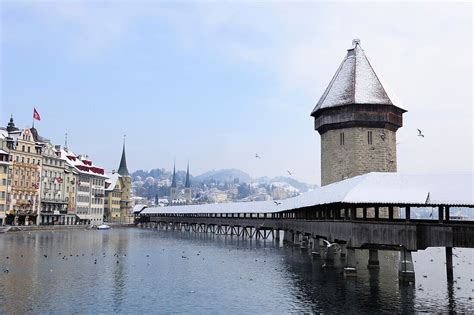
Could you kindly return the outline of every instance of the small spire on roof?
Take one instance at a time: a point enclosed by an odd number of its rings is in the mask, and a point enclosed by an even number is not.
[[[64,147],[66,151],[68,150],[68,146],[67,139],[68,135],[66,131],[65,136],[65,142]]]
[[[125,136],[124,134],[123,146],[123,150],[120,164],[117,173],[122,176],[130,176],[130,175],[127,168],[125,152]]]
[[[186,179],[185,184],[185,188],[190,188],[189,168],[189,162],[188,160],[187,168]]]
[[[354,39],[353,38],[352,43],[354,49],[358,44],[360,47],[360,39]]]
[[[176,179],[175,162],[174,161],[173,173],[172,180],[172,182],[171,187],[174,188],[178,187],[177,186]]]

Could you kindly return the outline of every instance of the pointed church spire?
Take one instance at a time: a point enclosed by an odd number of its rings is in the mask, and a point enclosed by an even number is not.
[[[175,168],[175,164],[174,162],[173,174],[171,187],[174,188],[178,187],[177,186],[176,181],[176,173]]]
[[[118,174],[122,176],[130,176],[130,175],[127,168],[125,152],[125,136],[124,134],[123,149],[122,155],[118,171]]]
[[[190,188],[189,170],[189,161],[187,167],[186,179],[185,184],[185,188]]]

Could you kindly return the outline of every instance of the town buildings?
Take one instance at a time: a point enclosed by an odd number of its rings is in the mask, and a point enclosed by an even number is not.
[[[40,136],[35,127],[20,129],[16,127],[12,116],[6,128],[0,128],[0,224],[19,225],[65,225],[82,224],[99,225],[104,222],[105,189],[107,177],[103,168],[94,164],[88,156],[75,154],[65,145],[63,149],[58,145],[54,145],[47,139]],[[125,146],[118,174],[121,178],[114,184],[116,200],[110,200],[118,205],[117,209],[121,214],[119,222],[129,222],[128,215],[131,211],[131,179],[126,167]]]
[[[128,171],[126,162],[125,143],[124,144],[120,164],[117,172],[113,171],[105,183],[105,203],[104,208],[107,221],[119,223],[129,223],[133,222],[133,217],[131,213],[132,203],[131,191],[132,185],[131,177]]]

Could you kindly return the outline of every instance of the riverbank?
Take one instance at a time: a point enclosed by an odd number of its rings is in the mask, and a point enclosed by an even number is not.
[[[51,231],[72,230],[82,229],[86,230],[93,229],[88,225],[50,225],[40,226],[33,225],[29,226],[0,226],[0,234],[5,233],[21,232],[44,231]],[[132,227],[135,225],[133,224],[108,223],[112,228],[121,227]]]

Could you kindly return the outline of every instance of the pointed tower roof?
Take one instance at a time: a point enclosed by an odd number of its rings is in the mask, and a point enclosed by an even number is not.
[[[380,78],[375,72],[373,68],[360,45],[360,40],[354,39],[352,48],[347,50],[347,54],[311,114],[313,117],[319,109],[330,108],[353,104],[388,105],[393,105],[401,108],[401,104],[396,97],[383,86]]]
[[[190,184],[189,171],[189,161],[187,167],[186,179],[185,184],[185,188],[190,188]]]
[[[173,174],[171,188],[175,188],[177,187],[176,178],[175,164],[174,162]]]
[[[122,155],[119,167],[117,173],[122,176],[130,176],[129,172],[128,172],[126,160],[125,149],[125,138],[124,138]]]
[[[7,129],[6,127],[7,132],[10,132],[17,131],[20,129],[16,128],[16,127],[14,123],[13,116],[12,114],[8,124],[7,125]]]

